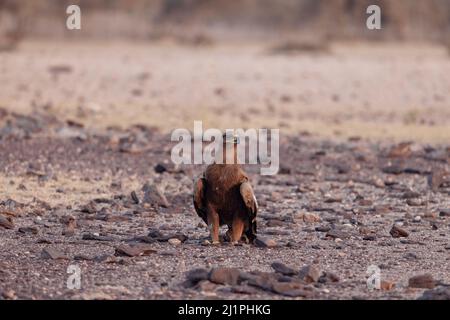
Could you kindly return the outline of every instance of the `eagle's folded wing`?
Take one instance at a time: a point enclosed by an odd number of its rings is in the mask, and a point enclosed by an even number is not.
[[[247,208],[251,218],[252,223],[256,217],[258,206],[257,201],[252,188],[250,182],[243,182],[240,186],[240,193],[244,202],[244,203]]]
[[[207,214],[206,209],[204,203],[205,203],[204,198],[205,192],[206,182],[204,178],[198,178],[194,183],[194,188],[193,199],[194,207],[199,217],[201,217],[207,224]]]

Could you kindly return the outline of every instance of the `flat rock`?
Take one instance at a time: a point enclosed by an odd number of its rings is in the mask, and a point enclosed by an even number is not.
[[[112,241],[116,240],[112,237],[110,236],[104,236],[91,233],[84,233],[82,237],[83,240],[103,241]]]
[[[14,228],[14,224],[12,218],[10,217],[6,217],[0,216],[0,227],[2,227],[6,229],[12,229]]]
[[[139,244],[124,244],[117,247],[116,246],[115,255],[118,256],[125,256],[132,257],[146,255],[147,255],[158,252],[153,248],[154,247],[147,244],[137,243]]]
[[[38,229],[35,227],[20,227],[18,230],[19,233],[28,234],[38,234]]]
[[[168,201],[160,187],[150,184],[146,183],[142,188],[142,190],[144,193],[144,197],[143,202],[151,204],[151,205],[164,207],[166,208],[170,206],[169,202]]]
[[[276,241],[274,239],[266,237],[258,236],[254,243],[257,247],[269,248],[273,248],[277,246],[278,245]]]
[[[426,290],[418,300],[450,300],[450,288],[446,287],[438,287],[430,290]]]
[[[186,278],[194,284],[198,283],[200,281],[205,280],[209,280],[209,276],[210,272],[207,270],[203,268],[198,268],[190,270],[186,274]]]
[[[395,238],[404,237],[408,237],[409,235],[409,233],[405,230],[396,225],[395,225],[391,228],[390,232],[391,236]]]
[[[350,237],[350,234],[344,231],[336,229],[332,229],[326,233],[326,237],[329,238],[335,239],[337,238],[342,239],[346,239]]]
[[[313,293],[314,292],[305,290],[305,286],[303,284],[296,282],[274,282],[272,286],[272,291],[278,294],[279,294],[290,297],[312,297]]]
[[[210,281],[214,283],[220,284],[233,285],[237,285],[239,280],[240,275],[240,271],[238,269],[234,268],[226,268],[220,267],[218,268],[213,268],[210,273],[209,278]]]
[[[273,262],[271,265],[271,266],[275,271],[284,275],[291,276],[297,274],[297,273],[298,272],[293,269],[280,262]]]
[[[436,282],[431,274],[424,274],[422,275],[418,275],[410,278],[408,282],[409,287],[414,288],[421,288],[432,289],[436,286]]]
[[[47,259],[57,260],[64,259],[68,259],[68,257],[62,252],[55,248],[46,248],[42,250],[41,255],[42,258]]]
[[[300,270],[299,275],[300,279],[301,279],[307,283],[313,283],[318,282],[318,281],[322,274],[322,272],[317,266],[313,265],[309,265],[304,267]]]

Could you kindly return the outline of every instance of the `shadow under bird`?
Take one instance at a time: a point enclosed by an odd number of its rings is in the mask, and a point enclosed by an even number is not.
[[[233,244],[237,244],[241,239],[252,244],[256,238],[257,229],[256,218],[258,207],[257,201],[247,175],[237,162],[237,155],[236,148],[239,141],[237,137],[224,135],[223,146],[223,163],[214,163],[208,166],[202,176],[194,182],[194,187],[193,200],[195,209],[197,213],[210,228],[211,238],[213,244],[219,244],[219,227],[223,225],[228,225],[227,237]],[[226,153],[230,152],[230,159],[234,159],[230,165],[226,163]]]

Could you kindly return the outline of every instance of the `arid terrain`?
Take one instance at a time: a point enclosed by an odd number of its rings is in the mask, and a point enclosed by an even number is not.
[[[446,48],[438,45],[345,43],[307,47],[294,43],[217,43],[200,40],[184,42],[168,39],[155,42],[79,42],[25,41],[14,51],[0,52],[0,299],[169,299],[176,298],[215,299],[385,299],[450,298],[450,94],[450,58]],[[170,160],[170,132],[177,128],[193,129],[193,120],[202,120],[205,128],[280,128],[280,172],[274,176],[260,176],[258,166],[247,166],[260,207],[257,218],[259,239],[255,245],[205,245],[209,232],[192,206],[192,181],[205,167],[192,165],[174,166]],[[371,264],[381,268],[381,290],[369,291],[366,284]],[[67,289],[68,265],[81,267],[81,289]]]

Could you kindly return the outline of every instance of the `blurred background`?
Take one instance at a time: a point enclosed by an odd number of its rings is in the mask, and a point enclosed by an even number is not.
[[[276,36],[280,34],[293,32],[299,36],[311,36],[332,39],[422,40],[437,41],[447,39],[450,28],[450,1],[446,0],[282,0],[275,1],[264,0],[90,0],[1,0],[2,19],[17,20],[12,22],[20,36],[39,37],[56,37],[79,36],[97,38],[134,38],[147,39],[173,32],[183,33],[197,29],[207,36]],[[83,10],[83,26],[85,30],[81,36],[59,27],[65,22],[64,9],[71,4],[78,4]],[[372,4],[379,5],[383,10],[383,31],[374,33],[364,28],[366,17],[366,8]]]
[[[208,125],[220,127],[260,126],[281,127],[288,133],[308,132],[332,137],[360,135],[381,138],[447,141],[450,110],[449,50],[450,46],[450,0],[111,0],[0,0],[0,63],[1,71],[0,107],[22,112],[42,108],[61,117],[75,117],[89,126],[125,126],[141,121],[168,130],[178,127],[191,127],[193,120],[204,120]],[[82,30],[72,31],[65,27],[66,9],[69,4],[79,4],[82,14]],[[382,30],[373,31],[366,28],[366,8],[373,3],[382,8]]]

